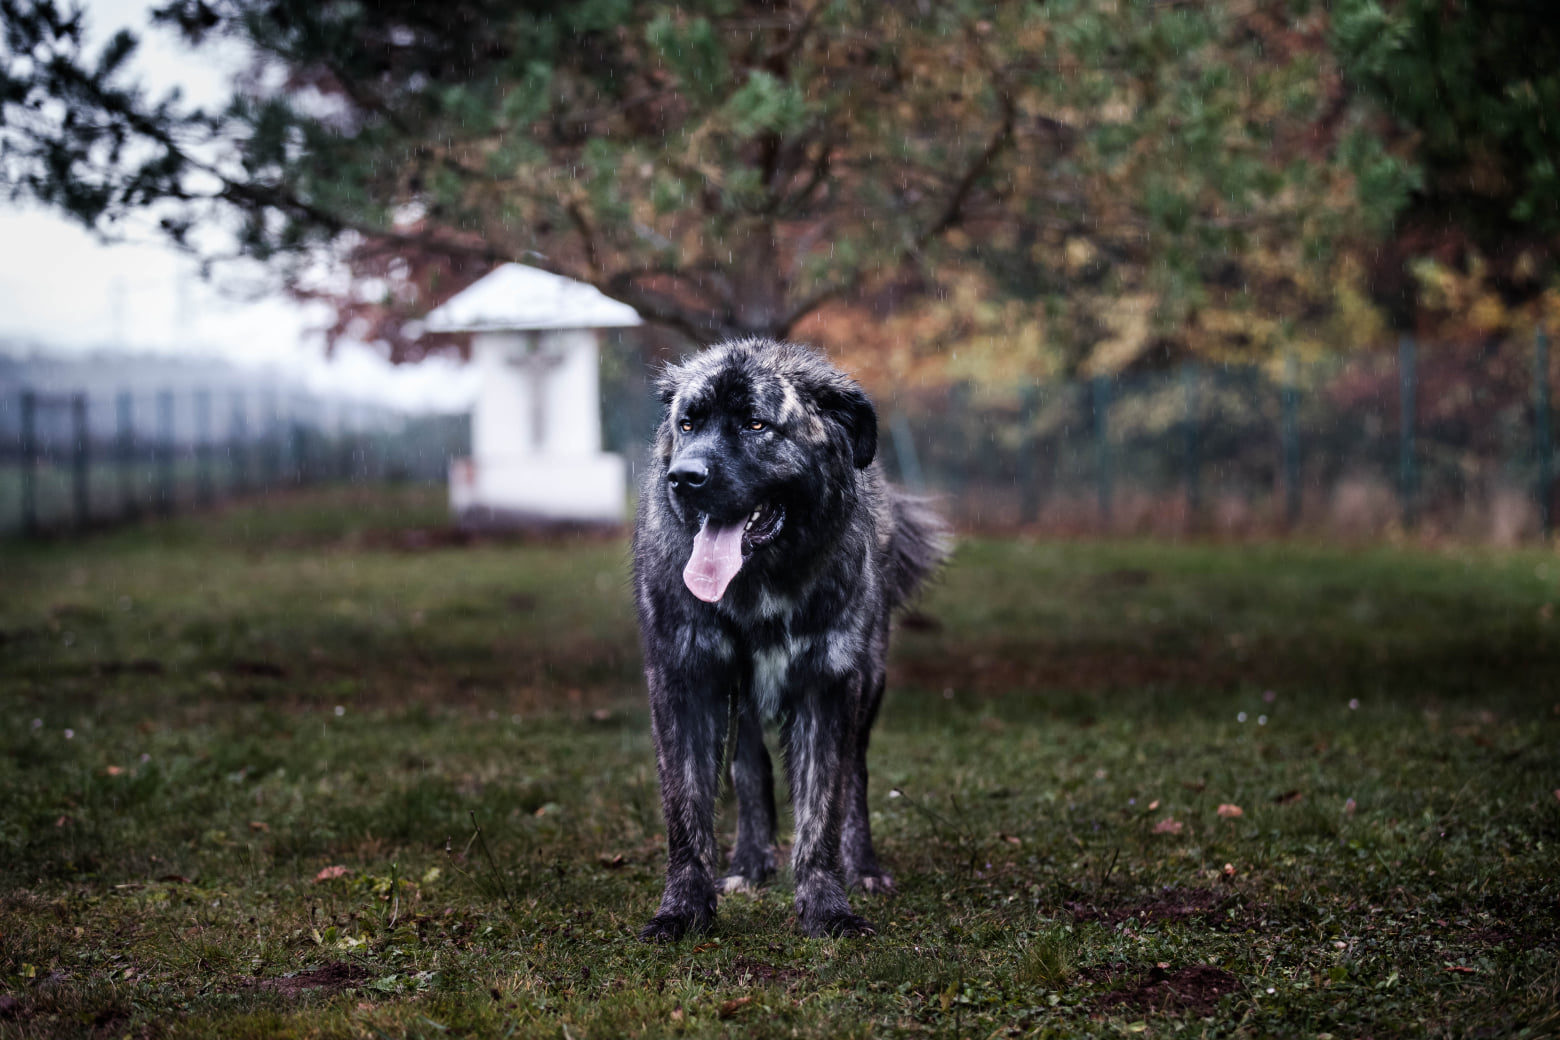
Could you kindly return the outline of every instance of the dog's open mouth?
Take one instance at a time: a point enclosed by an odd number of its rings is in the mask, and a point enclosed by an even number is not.
[[[784,509],[771,503],[762,503],[749,513],[734,521],[727,523],[717,521],[707,515],[701,518],[701,526],[694,539],[693,549],[683,573],[685,584],[696,597],[706,602],[714,603],[721,599],[730,583],[753,552],[765,546],[776,537],[784,524]]]

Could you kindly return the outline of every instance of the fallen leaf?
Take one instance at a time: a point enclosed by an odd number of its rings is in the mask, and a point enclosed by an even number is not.
[[[694,947],[692,952],[697,953],[704,952],[713,949],[719,949],[720,945],[718,941],[700,944]]]
[[[157,880],[164,883],[183,884],[190,884],[194,881],[189,877],[179,874],[166,874],[159,877]]]
[[[267,823],[260,821],[250,821],[248,824],[250,830],[257,832],[268,832],[270,828]]]
[[[350,873],[349,868],[339,865],[325,867],[315,876],[314,881],[316,883],[333,880],[345,877]]]
[[[669,1016],[672,1021],[677,1022],[683,1021],[684,1017],[683,1009],[680,1006],[673,1009]]]
[[[1302,801],[1304,796],[1302,791],[1296,789],[1281,794],[1274,799],[1277,804],[1292,804]]]
[[[1147,807],[1147,811],[1155,811],[1160,805],[1160,801],[1157,799],[1151,801]]]
[[[1476,974],[1478,969],[1460,965],[1446,965],[1445,970],[1455,973],[1470,974]]]
[[[1167,818],[1157,823],[1153,828],[1153,833],[1175,835],[1180,834],[1183,828],[1183,823],[1172,818]]]
[[[722,1004],[718,1012],[718,1017],[723,1019],[731,1017],[744,1007],[752,1002],[754,998],[751,996],[748,996],[728,1001]]]
[[[54,825],[58,828],[62,828],[66,826],[71,822],[71,817],[64,815],[60,815]]]
[[[1197,779],[1199,780],[1188,782],[1183,782],[1182,787],[1195,793],[1201,793],[1206,787],[1207,783],[1205,779]]]
[[[1009,844],[1017,846],[1022,844],[1022,839],[1016,836],[1003,834],[1002,839]]]
[[[1226,803],[1218,805],[1216,812],[1220,817],[1231,818],[1238,818],[1243,816],[1243,809],[1237,805]]]
[[[605,867],[611,869],[615,869],[626,865],[626,861],[622,854],[618,853],[609,857],[605,854],[599,855],[599,862]]]
[[[111,765],[106,767],[105,773],[110,776],[117,776],[122,775],[125,771],[122,767]]]

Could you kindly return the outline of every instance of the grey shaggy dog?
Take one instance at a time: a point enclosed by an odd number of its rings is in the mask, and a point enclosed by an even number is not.
[[[762,724],[778,719],[796,821],[792,859],[797,917],[809,936],[871,934],[873,925],[851,911],[846,890],[891,891],[894,883],[874,854],[868,822],[866,754],[869,732],[883,697],[891,615],[947,555],[946,529],[928,507],[885,482],[876,462],[877,413],[861,388],[818,353],[801,346],[762,339],[718,344],[665,371],[658,387],[667,410],[642,487],[634,541],[635,584],[668,846],[666,885],[659,910],[639,934],[647,941],[671,940],[714,923],[717,891],[761,885],[776,871],[774,784]],[[736,731],[731,773],[738,804],[737,838],[727,873],[718,881],[714,815],[722,756],[731,724]]]

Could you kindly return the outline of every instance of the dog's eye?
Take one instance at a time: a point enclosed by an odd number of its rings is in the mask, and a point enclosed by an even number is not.
[[[752,419],[747,424],[748,429],[756,432],[758,431],[762,431],[766,428],[766,424],[762,420]]]
[[[679,424],[679,428],[684,432],[691,432],[693,428],[693,424],[690,420],[684,419]]]

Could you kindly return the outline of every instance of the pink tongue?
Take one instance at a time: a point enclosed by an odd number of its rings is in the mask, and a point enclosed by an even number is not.
[[[694,539],[692,553],[683,573],[685,584],[697,598],[710,603],[718,602],[742,566],[741,542],[744,531],[744,521],[728,525],[718,525],[706,519]]]

